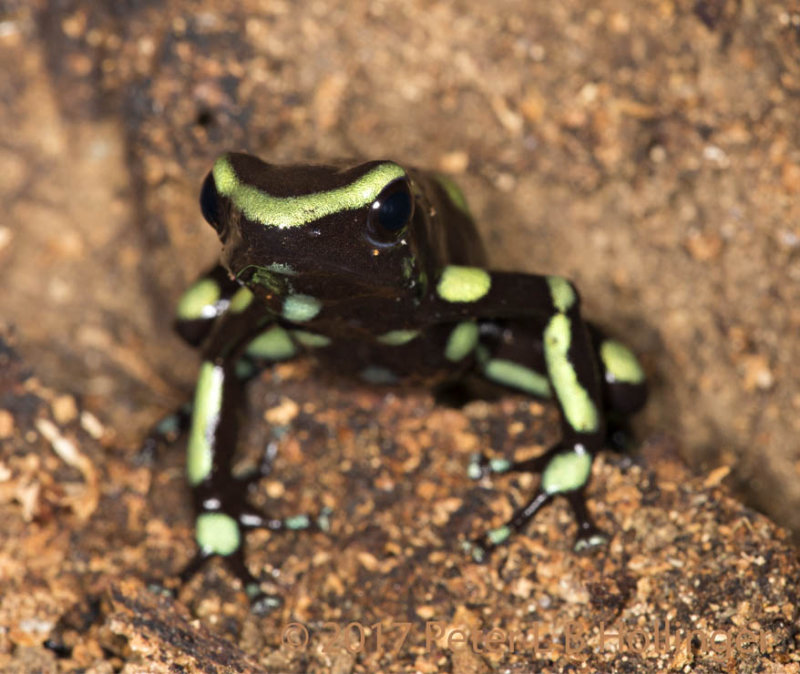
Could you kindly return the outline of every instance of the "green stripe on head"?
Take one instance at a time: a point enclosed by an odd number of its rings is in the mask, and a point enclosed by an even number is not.
[[[286,197],[276,197],[240,180],[228,156],[224,155],[216,160],[212,172],[218,193],[230,199],[236,207],[244,213],[247,218],[262,225],[281,229],[300,226],[342,211],[354,210],[370,205],[391,181],[407,176],[405,170],[393,162],[380,163],[363,175],[344,186],[322,192]]]

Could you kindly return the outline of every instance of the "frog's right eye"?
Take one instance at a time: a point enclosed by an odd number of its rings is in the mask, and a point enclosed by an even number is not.
[[[203,217],[220,235],[222,232],[222,225],[220,215],[220,206],[218,193],[212,173],[209,173],[205,179],[201,190],[200,199],[200,205]]]

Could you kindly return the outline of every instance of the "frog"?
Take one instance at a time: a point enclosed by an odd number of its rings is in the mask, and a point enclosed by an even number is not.
[[[255,605],[265,612],[280,604],[281,597],[265,592],[245,562],[245,532],[259,528],[275,532],[320,528],[326,516],[274,517],[250,504],[251,489],[273,469],[274,445],[257,471],[244,476],[233,473],[240,432],[240,415],[247,383],[265,366],[307,356],[328,370],[373,385],[447,387],[473,377],[531,398],[552,400],[560,412],[560,439],[540,456],[527,460],[487,459],[484,452],[472,458],[466,472],[476,480],[491,474],[528,472],[540,475],[537,490],[506,522],[463,544],[469,559],[480,563],[519,532],[555,497],[566,497],[577,523],[576,550],[601,545],[608,538],[589,515],[585,494],[594,458],[607,442],[611,418],[626,419],[642,408],[648,395],[645,372],[632,350],[583,318],[578,289],[563,276],[492,270],[464,193],[449,176],[383,159],[351,164],[270,164],[251,154],[229,152],[217,158],[202,184],[199,202],[203,218],[216,232],[221,244],[221,261],[191,285],[177,303],[176,327],[183,340],[202,351],[192,408],[182,414],[187,431],[186,476],[194,500],[196,553],[180,575],[186,582],[213,558],[221,558]]]

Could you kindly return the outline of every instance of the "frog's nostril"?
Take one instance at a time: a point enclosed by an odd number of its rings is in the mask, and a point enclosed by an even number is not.
[[[213,174],[209,173],[204,180],[200,195],[200,203],[202,214],[205,219],[217,232],[221,237],[223,233],[223,228],[220,215],[220,201]]]

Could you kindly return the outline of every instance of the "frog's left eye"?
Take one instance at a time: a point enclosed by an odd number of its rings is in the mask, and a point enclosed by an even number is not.
[[[209,173],[205,179],[201,190],[200,203],[202,214],[205,220],[217,230],[218,234],[222,235],[222,232],[219,215],[219,200],[216,185],[212,173]]]
[[[387,244],[395,242],[403,232],[412,218],[414,205],[409,182],[403,178],[392,182],[383,189],[375,201],[371,205],[367,220],[368,236],[377,244]]]

